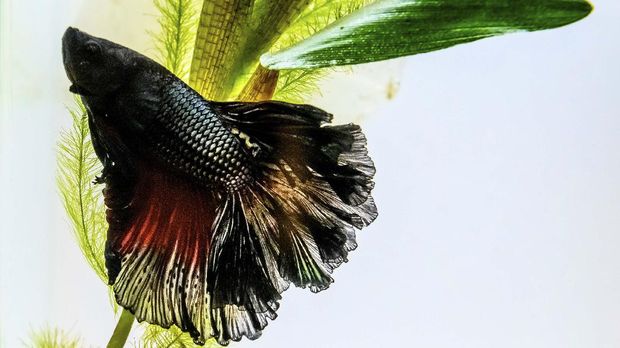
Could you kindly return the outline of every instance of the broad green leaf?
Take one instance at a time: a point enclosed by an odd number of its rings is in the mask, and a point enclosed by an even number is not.
[[[201,11],[190,72],[190,85],[205,97],[209,99],[221,99],[225,97],[220,84],[229,76],[242,42],[242,35],[246,29],[254,0],[204,0]]]
[[[272,0],[270,1],[262,1],[261,6],[257,8],[253,16],[253,25],[252,30],[248,33],[246,42],[242,56],[252,56],[256,62],[260,55],[270,48],[281,35],[308,6],[312,2],[309,0]]]
[[[372,0],[313,0],[291,25],[287,28],[271,49],[276,50],[281,48],[288,47],[313,35],[330,24],[356,11],[374,1]],[[336,70],[332,69],[289,69],[280,71],[278,82],[273,98],[280,100],[297,103],[307,103],[310,97],[319,93],[318,82]]]
[[[289,25],[281,36],[272,48],[278,49],[290,46],[313,35],[330,24],[348,15],[373,2],[373,0],[313,0],[295,21]]]
[[[265,54],[261,58],[261,64],[270,69],[312,68],[363,63],[428,52],[498,35],[520,31],[533,31],[555,28],[575,22],[587,16],[593,8],[586,0],[379,0],[337,21],[309,38],[278,52]]]

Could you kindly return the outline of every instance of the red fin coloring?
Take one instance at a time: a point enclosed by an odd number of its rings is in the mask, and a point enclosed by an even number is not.
[[[132,312],[139,321],[155,322],[164,327],[174,324],[196,337],[210,329],[205,326],[208,316],[206,289],[207,260],[211,242],[211,228],[215,215],[215,198],[206,190],[176,176],[151,167],[142,167],[133,189],[122,192],[121,186],[115,186],[113,179],[106,190],[106,200],[110,230],[106,254],[110,273],[110,282],[114,287],[118,303]],[[113,200],[125,194],[124,204]],[[113,262],[121,262],[114,267]]]

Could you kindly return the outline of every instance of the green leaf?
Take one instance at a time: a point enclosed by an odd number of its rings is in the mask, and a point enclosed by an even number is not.
[[[256,2],[252,12],[251,18],[240,49],[239,54],[235,57],[230,74],[222,82],[221,87],[224,95],[229,96],[235,93],[236,88],[248,82],[246,79],[251,77],[252,73],[259,64],[259,58],[261,54],[269,50],[272,45],[278,40],[283,32],[304,10],[310,4],[310,0],[263,0]]]
[[[202,7],[197,32],[190,72],[190,85],[207,99],[222,99],[226,96],[221,87],[222,81],[228,78],[242,42],[242,35],[247,27],[253,4],[253,0],[215,0],[211,1],[205,0]]]
[[[314,0],[289,27],[288,26],[280,38],[272,47],[278,49],[290,46],[313,35],[330,24],[348,15],[373,2],[372,0],[340,0],[336,1],[330,0]]]
[[[272,47],[276,49],[290,46],[313,35],[330,24],[356,11],[372,2],[372,0],[314,0],[286,30]],[[331,69],[291,69],[279,71],[279,78],[278,83],[273,99],[297,103],[306,103],[311,96],[319,93],[318,82],[336,70]]]
[[[555,28],[575,22],[587,16],[593,7],[585,0],[380,0],[337,21],[309,38],[278,52],[265,54],[261,58],[261,64],[270,69],[312,68],[365,63],[433,51],[481,39],[518,31],[534,31]]]

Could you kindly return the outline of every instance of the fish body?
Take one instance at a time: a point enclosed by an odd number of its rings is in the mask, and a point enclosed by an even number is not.
[[[197,345],[214,336],[222,345],[245,337],[258,338],[269,320],[275,318],[281,294],[291,284],[314,291],[326,289],[333,280],[329,274],[347,259],[348,252],[356,247],[354,231],[370,224],[378,214],[370,193],[373,187],[374,166],[366,151],[366,139],[357,125],[329,125],[332,115],[312,106],[275,102],[209,102],[159,64],[136,52],[115,43],[69,28],[63,36],[63,60],[72,91],[80,95],[87,109],[93,146],[104,167],[100,181],[105,183],[104,196],[109,227],[105,252],[108,275],[118,303],[133,313],[138,320],[167,327],[174,325],[191,334]]]
[[[143,155],[151,158],[162,165],[177,169],[183,174],[204,186],[216,189],[235,190],[245,186],[252,181],[252,166],[253,158],[241,139],[230,131],[218,115],[214,105],[205,100],[180,80],[168,76],[162,80],[161,106],[152,121],[143,131]]]

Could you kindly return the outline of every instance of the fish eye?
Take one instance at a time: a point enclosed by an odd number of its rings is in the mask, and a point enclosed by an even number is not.
[[[87,52],[93,55],[97,54],[101,52],[101,46],[97,43],[93,41],[89,41],[84,45],[86,52]]]

